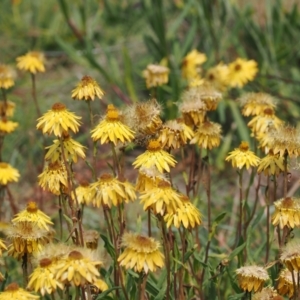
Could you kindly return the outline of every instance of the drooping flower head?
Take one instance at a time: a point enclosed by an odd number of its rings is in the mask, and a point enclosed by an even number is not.
[[[193,137],[194,133],[192,129],[185,124],[182,119],[177,119],[179,120],[170,120],[163,124],[159,134],[158,140],[161,142],[162,148],[178,149],[183,146],[187,144],[188,140],[189,140]]]
[[[262,172],[263,172],[265,176],[277,175],[275,176],[277,176],[285,170],[283,157],[280,157],[279,154],[274,154],[272,149],[270,149],[267,155],[263,158],[261,160],[258,166],[257,170],[258,174]]]
[[[147,273],[150,271],[155,272],[157,268],[162,268],[164,265],[164,255],[159,251],[160,246],[159,242],[153,238],[131,233],[124,233],[122,240],[122,246],[126,248],[124,250],[121,254],[118,259],[119,264],[127,269],[133,269],[137,272],[143,272]]]
[[[27,291],[22,288],[21,289],[17,283],[11,283],[6,287],[4,291],[0,293],[0,300],[10,300],[14,299],[19,300],[33,300],[40,299],[40,297],[36,295],[34,295]]]
[[[143,72],[143,77],[144,77],[146,81],[146,85],[147,89],[154,87],[160,86],[168,83],[169,78],[168,78],[170,70],[167,67],[160,65],[151,64],[147,66],[147,67]]]
[[[119,142],[123,143],[132,141],[134,137],[134,131],[132,130],[121,121],[119,113],[117,109],[111,104],[107,107],[107,113],[104,119],[91,131],[93,140],[96,141],[100,140],[101,145],[102,144],[110,142],[114,143],[115,146]]]
[[[12,117],[14,113],[16,105],[14,102],[8,101],[0,101],[0,116],[5,117]]]
[[[79,204],[89,204],[92,202],[93,198],[93,193],[91,187],[91,186],[88,181],[84,180],[85,181],[80,182],[79,186],[75,188],[76,197]],[[73,191],[71,194],[73,200],[75,200],[75,196]]]
[[[207,112],[208,111],[212,111],[217,109],[217,106],[221,99],[222,99],[222,95],[215,87],[208,83],[204,83],[204,84],[199,86],[195,88],[195,94],[196,92],[198,96],[206,105]]]
[[[260,158],[256,156],[253,152],[249,150],[249,146],[247,142],[244,141],[240,144],[239,148],[237,148],[233,151],[229,153],[225,160],[227,161],[231,161],[234,168],[238,168],[241,169],[245,166],[247,170],[251,167],[254,167],[258,165],[260,161]]]
[[[44,170],[38,177],[38,183],[44,190],[49,191],[54,194],[56,195],[60,195],[63,190],[68,187],[67,175],[67,171],[63,163],[57,161],[54,163],[50,163],[46,166]]]
[[[67,110],[65,105],[61,103],[55,103],[52,107],[52,109],[47,112],[41,117],[38,120],[37,129],[41,130],[45,134],[53,134],[58,137],[62,136],[64,132],[68,132],[70,130],[74,132],[74,133],[78,132],[80,123],[77,121],[81,119],[81,117],[77,116],[73,113]]]
[[[247,93],[245,94],[240,98],[238,100],[239,103],[242,108],[242,114],[245,116],[256,116],[261,114],[266,109],[273,109],[273,111],[276,107],[276,102],[274,98],[270,95],[265,93],[258,92],[260,93]]]
[[[16,74],[15,70],[11,67],[7,65],[3,64],[0,64],[0,88],[7,89],[13,86],[16,75]]]
[[[3,254],[3,250],[7,250],[7,247],[1,238],[0,241],[0,256],[4,255]]]
[[[206,55],[205,54],[200,52],[195,49],[192,50],[192,51],[187,54],[184,58],[182,62],[182,77],[188,80],[192,80],[196,78],[200,78],[200,75],[201,71],[200,67],[207,59]]]
[[[41,52],[35,51],[31,51],[24,55],[19,57],[17,57],[17,68],[21,70],[28,71],[33,74],[35,74],[38,72],[45,72],[45,65],[44,67],[45,59],[44,54]]]
[[[64,286],[60,281],[55,278],[56,273],[55,266],[51,259],[47,258],[45,258],[41,260],[40,259],[39,266],[35,268],[32,274],[30,275],[28,284],[27,288],[32,289],[36,292],[40,292],[43,296],[46,294],[51,294],[57,290],[57,288],[63,289],[65,287]]]
[[[57,161],[64,161],[63,157],[62,152],[63,151],[65,159],[70,162],[74,162],[75,164],[78,160],[78,157],[81,157],[83,159],[86,157],[84,152],[86,148],[79,143],[73,139],[71,137],[68,132],[64,132],[61,140],[58,139],[54,140],[52,145],[45,148],[48,149],[48,150],[45,156],[45,160],[49,160],[53,163]]]
[[[300,240],[298,239],[294,239],[289,242],[286,245],[283,249],[281,254],[280,259],[291,273],[294,271],[299,272],[300,270]]]
[[[283,296],[287,295],[289,299],[292,299],[295,293],[295,287],[293,283],[293,277],[294,275],[294,278],[298,278],[298,272],[294,271],[293,270],[293,275],[292,273],[289,269],[282,269],[279,274],[279,276],[277,280],[277,289],[279,294]]]
[[[147,151],[137,157],[135,161],[133,163],[134,168],[144,167],[149,168],[153,166],[155,166],[162,174],[165,169],[166,172],[170,172],[170,166],[173,167],[175,166],[176,162],[172,155],[162,149],[160,142],[156,140],[151,140],[148,144]]]
[[[11,166],[10,164],[4,162],[0,162],[0,185],[6,185],[9,183],[13,182],[17,182],[20,176],[19,171]]]
[[[48,216],[40,210],[38,208],[36,202],[32,201],[31,201],[27,203],[27,208],[24,210],[15,215],[11,222],[14,224],[28,222],[33,224],[39,228],[44,229],[47,231],[51,230],[50,229],[49,225],[53,225],[53,223],[50,218],[49,216]]]
[[[239,58],[236,59],[236,60],[228,65],[229,69],[228,78],[228,82],[229,86],[233,87],[237,87],[241,88],[242,87],[248,82],[253,80],[258,71],[257,63],[253,60],[247,60]]]
[[[88,230],[84,232],[84,239],[85,247],[92,250],[96,250],[98,247],[99,233],[95,230]]]
[[[155,214],[158,214],[163,216],[167,213],[173,213],[182,205],[181,199],[181,195],[172,188],[169,182],[160,181],[157,186],[150,190],[146,190],[146,191],[141,193],[140,198],[140,202],[144,205],[143,208],[145,210],[152,209]]]
[[[16,128],[17,128],[19,124],[16,122],[11,121],[6,118],[7,117],[2,117],[0,120],[0,135],[5,135],[14,132]]]
[[[283,298],[282,297],[278,295],[277,291],[272,287],[269,286],[264,288],[259,292],[255,293],[252,298],[254,300],[283,300]]]
[[[104,94],[104,93],[96,81],[92,77],[88,76],[83,76],[81,80],[78,84],[76,88],[72,90],[72,97],[73,99],[84,100],[90,100],[94,101],[95,97],[97,97],[101,100]]]
[[[269,280],[269,276],[267,272],[263,267],[257,266],[253,265],[255,266],[244,266],[237,269],[236,272],[238,282],[239,286],[243,291],[252,292],[252,291],[257,292],[261,291],[266,281]]]
[[[200,123],[197,127],[194,138],[189,142],[192,144],[198,144],[200,148],[207,149],[211,149],[219,146],[221,138],[221,126],[218,124],[207,120],[202,123]]]
[[[175,211],[165,214],[164,219],[167,225],[168,228],[172,225],[174,225],[178,229],[181,225],[186,228],[193,228],[197,225],[199,225],[202,223],[200,211],[193,205],[187,196],[182,195],[180,196],[181,204]]]

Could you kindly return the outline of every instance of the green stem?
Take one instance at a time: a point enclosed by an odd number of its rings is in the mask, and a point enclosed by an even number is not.
[[[35,74],[31,73],[32,87],[32,97],[35,105],[38,118],[40,118],[42,114],[41,115],[41,111],[37,100],[36,89],[36,78]]]
[[[266,223],[267,229],[267,235],[266,248],[266,252],[265,263],[266,265],[269,259],[270,243],[270,194],[268,190],[269,190],[270,178],[269,174],[267,177],[266,198],[267,212],[267,225]],[[274,177],[276,176],[275,174]]]

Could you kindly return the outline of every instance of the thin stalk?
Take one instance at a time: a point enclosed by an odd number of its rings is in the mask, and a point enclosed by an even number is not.
[[[294,295],[293,296],[294,300],[297,300],[297,291],[296,282],[294,274],[294,271],[291,272],[292,276],[293,286],[294,291]]]
[[[179,299],[184,299],[183,282],[183,267],[185,263],[184,258],[186,250],[185,243],[185,230],[182,232],[180,228],[178,228],[180,236],[182,248],[182,254],[181,258],[182,262],[182,265],[179,271],[179,287],[178,289]]]
[[[22,257],[22,262],[23,276],[23,280],[24,286],[27,286],[28,282],[28,255],[29,254],[25,253],[24,254]]]
[[[189,175],[187,187],[187,197],[193,188],[194,191],[194,184],[193,179],[194,181],[195,162],[195,147],[192,148],[191,156],[191,160],[189,172]]]
[[[151,227],[151,212],[149,208],[147,213],[148,217],[148,236],[151,237],[152,236]]]
[[[62,199],[60,194],[59,196],[59,215],[60,231],[60,239],[62,242],[63,234],[63,222],[62,207]]]
[[[243,214],[243,168],[242,168],[239,173],[239,217],[237,229],[238,227],[238,229],[236,237],[236,244],[238,244],[240,239],[242,235]]]
[[[41,115],[41,111],[38,103],[36,92],[36,78],[35,74],[31,73],[32,87],[32,96],[35,106],[38,118],[40,118],[42,114]]]
[[[145,293],[147,278],[148,274],[140,273],[139,276],[140,274],[139,283],[139,290],[138,295],[139,293],[138,298],[140,300],[146,300]]]
[[[121,174],[121,170],[118,159],[115,147],[115,145],[111,142],[110,141],[113,155],[113,167],[114,171],[113,169],[114,174],[120,175]]]
[[[268,190],[269,190],[270,178],[269,174],[267,177],[266,198],[267,214],[267,225],[266,223],[267,229],[267,235],[266,248],[266,252],[265,263],[266,265],[269,259],[270,243],[270,194]],[[275,174],[274,176],[276,176]]]

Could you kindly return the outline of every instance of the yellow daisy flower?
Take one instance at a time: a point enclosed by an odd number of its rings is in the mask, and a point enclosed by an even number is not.
[[[12,225],[5,229],[5,232],[8,238],[13,243],[9,247],[8,254],[15,257],[19,257],[25,254],[29,254],[34,253],[41,251],[42,247],[46,244],[50,242],[53,236],[53,231],[46,230],[38,227],[33,223],[29,222],[24,222],[20,223],[16,223]]]
[[[127,269],[133,269],[137,272],[143,272],[148,273],[150,269],[150,272],[155,272],[157,268],[162,268],[164,265],[164,255],[159,251],[160,246],[159,242],[153,238],[131,233],[124,233],[122,240],[122,246],[125,247],[124,251],[120,255],[118,259],[119,264]]]
[[[160,142],[156,140],[151,140],[148,144],[147,151],[137,157],[135,161],[133,163],[134,168],[143,167],[141,166],[146,167],[148,168],[154,166],[162,173],[163,173],[164,169],[166,172],[170,172],[170,166],[173,167],[175,166],[176,162],[172,155],[171,155],[167,152],[163,150],[162,149]]]
[[[161,112],[161,105],[154,99],[144,102],[140,103],[135,103],[125,108],[122,115],[122,119],[126,125],[133,129],[138,133],[143,135],[148,134],[152,135],[156,133],[160,129],[162,125],[162,121],[159,116]]]
[[[5,117],[12,117],[14,113],[15,109],[16,106],[14,102],[8,101],[0,101],[0,116]]]
[[[45,59],[44,54],[40,52],[34,51],[30,51],[32,52],[29,52],[23,56],[17,57],[17,68],[21,70],[28,71],[34,74],[38,72],[45,72],[45,65],[44,67]]]
[[[43,296],[46,294],[51,294],[57,290],[57,288],[63,289],[64,285],[55,278],[55,267],[51,259],[44,258],[46,259],[42,259],[39,263],[39,266],[35,268],[32,274],[30,275],[29,280],[27,287],[28,289],[32,290],[32,289],[36,292],[40,292]]]
[[[298,278],[298,272],[294,271],[293,270],[294,275],[290,270],[286,269],[282,269],[279,274],[279,276],[277,280],[277,289],[279,294],[283,296],[286,295],[287,295],[289,299],[292,299],[295,293],[295,288],[293,282],[293,275],[294,277],[294,278]]]
[[[82,181],[79,186],[75,189],[76,197],[79,204],[88,204],[92,202],[93,196],[93,192],[92,192],[90,184],[86,181]],[[72,199],[75,200],[75,196],[73,191],[72,194]]]
[[[92,287],[96,287],[96,289],[95,294],[97,295],[102,292],[107,290],[108,289],[108,285],[103,280],[99,279],[98,279],[93,283]]]
[[[253,152],[249,150],[249,146],[248,143],[243,141],[238,148],[231,152],[229,154],[225,159],[227,161],[232,161],[232,166],[235,168],[243,169],[241,168],[246,167],[246,169],[249,169],[249,167],[254,167],[258,165],[260,161],[260,158],[256,156]]]
[[[0,162],[0,185],[6,185],[9,183],[13,182],[17,182],[20,176],[19,171],[11,166],[10,164],[2,162]]]
[[[67,176],[67,172],[65,167],[64,164],[57,161],[57,162],[53,163],[49,163],[47,167],[46,166],[44,170],[38,177],[38,184],[45,190],[49,191],[54,194],[56,195],[60,195],[61,194],[61,190],[63,190],[68,187]]]
[[[1,292],[0,295],[0,300],[13,300],[11,299],[20,300],[31,300],[40,299],[40,297],[36,295],[34,295],[23,289],[19,287],[17,283],[11,283],[5,288],[4,292]]]
[[[140,193],[140,203],[145,205],[143,207],[144,210],[153,209],[155,214],[165,215],[167,213],[173,213],[182,206],[181,195],[174,190],[171,186],[169,182],[161,181],[157,186],[150,190]]]
[[[108,105],[107,113],[104,119],[91,131],[93,140],[96,141],[100,140],[101,144],[113,142],[115,146],[119,142],[123,143],[132,141],[134,137],[134,132],[127,126],[121,122],[118,110],[112,105]]]
[[[14,84],[14,80],[16,76],[16,73],[14,69],[8,65],[0,64],[0,88],[7,89],[13,86]]]
[[[182,77],[188,80],[191,80],[195,78],[200,77],[201,70],[200,67],[207,59],[207,58],[205,54],[200,52],[195,49],[192,50],[192,51],[187,54],[184,58],[182,62]]]
[[[116,178],[109,174],[102,174],[97,182],[91,184],[91,190],[93,202],[93,205],[99,207],[103,205],[106,205],[111,208],[112,205],[117,206],[121,203],[129,199],[130,195],[126,194],[125,189],[123,183]]]
[[[40,210],[38,208],[36,202],[31,201],[27,204],[27,208],[19,213],[15,215],[15,216],[11,221],[13,224],[27,222],[33,223],[35,225],[39,228],[44,229],[48,232],[50,230],[49,225],[53,225],[53,222],[50,220],[52,219]]]
[[[170,213],[165,214],[164,219],[166,223],[168,228],[172,225],[173,225],[177,228],[178,228],[182,225],[186,228],[193,228],[197,225],[199,225],[202,223],[200,211],[192,204],[187,196],[181,195],[180,199],[181,201],[181,205],[174,211]]]
[[[227,88],[228,83],[227,81],[229,70],[228,65],[222,64],[224,63],[219,63],[218,65],[207,70],[206,74],[205,75],[205,80],[218,90],[223,91]]]
[[[190,128],[185,124],[184,123],[182,119],[177,119],[179,120],[170,120],[163,124],[159,134],[158,140],[161,144],[163,149],[164,148],[178,149],[182,146],[186,145],[188,140],[189,140],[193,137],[194,133],[192,129]]]
[[[228,84],[232,87],[238,87],[240,88],[244,86],[248,81],[252,81],[257,73],[258,71],[257,63],[253,60],[247,60],[239,58],[236,59],[236,60],[228,65],[229,70],[228,77]]]
[[[99,260],[92,260],[88,257],[85,257],[81,252],[77,250],[72,250],[69,254],[67,259],[63,259],[59,261],[55,264],[56,274],[56,279],[60,282],[64,284],[73,284],[76,286],[82,286],[88,283],[93,283],[98,280],[100,275],[98,269],[98,268],[104,264]]]
[[[261,291],[266,281],[269,280],[269,276],[267,272],[263,267],[257,266],[253,265],[255,266],[244,266],[236,270],[236,273],[239,286],[243,291],[251,292],[252,291],[257,292]]]
[[[140,192],[142,192],[150,190],[157,186],[159,182],[164,181],[168,181],[165,174],[159,172],[155,166],[154,166],[147,168],[142,166],[139,170],[136,186],[136,190]]]
[[[0,256],[2,256],[3,252],[1,251],[6,250],[7,250],[7,248],[5,244],[1,238],[0,240]]]
[[[143,72],[143,76],[146,80],[146,85],[147,89],[149,89],[153,87],[160,86],[168,83],[169,78],[169,72],[170,72],[169,68],[165,67],[166,66],[150,64],[147,67]]]
[[[83,76],[83,77],[76,87],[72,92],[72,98],[74,99],[83,100],[90,100],[94,101],[95,97],[97,97],[101,100],[104,94],[104,93],[98,84],[92,77],[88,76]]]
[[[283,300],[283,298],[279,297],[277,291],[272,287],[265,287],[259,292],[254,294],[252,298],[252,300]]]
[[[53,243],[51,242],[47,244],[39,251],[40,252],[34,253],[34,262],[36,265],[40,263],[38,262],[44,259],[49,259],[54,263],[62,259],[66,259],[71,251],[75,248],[70,246],[63,243]]]
[[[283,198],[278,200],[274,202],[275,210],[275,211],[272,217],[272,224],[275,226],[279,225],[281,229],[285,227],[286,226],[290,228],[299,227],[300,227],[300,200],[299,198],[291,197],[286,197],[288,198]]]
[[[239,103],[242,108],[242,114],[245,116],[256,116],[261,114],[266,109],[273,109],[273,111],[276,107],[276,102],[274,98],[270,95],[265,93],[258,92],[260,93],[247,93],[245,94],[240,98],[238,100]]]
[[[204,84],[199,86],[195,88],[195,93],[197,93],[199,98],[206,104],[206,110],[208,111],[212,111],[217,109],[217,106],[221,99],[222,99],[222,95],[215,87],[208,83],[204,83]]]
[[[52,133],[56,136],[61,137],[65,131],[71,130],[75,133],[78,132],[80,123],[77,121],[82,118],[77,116],[73,113],[69,112],[64,104],[60,103],[55,103],[50,110],[38,119],[37,129],[42,130],[43,134],[52,134]]]
[[[294,239],[287,243],[285,247],[283,249],[281,254],[280,259],[291,273],[294,271],[299,272],[300,270],[300,240],[298,239]]]
[[[284,172],[285,168],[284,167],[284,159],[277,154],[275,155],[273,152],[273,150],[269,150],[268,154],[262,159],[261,160],[258,166],[257,171],[259,173],[263,172],[265,176],[269,176],[274,175],[278,176],[280,173]]]
[[[73,139],[72,139],[68,133],[63,133],[62,140],[62,144],[60,139],[53,140],[53,144],[52,145],[45,148],[49,150],[47,152],[44,159],[49,160],[53,163],[57,161],[63,161],[62,150],[62,146],[63,148],[64,155],[66,160],[72,162],[77,163],[79,156],[83,159],[86,157],[84,152],[86,148],[79,143]]]
[[[206,122],[200,123],[197,127],[194,137],[190,142],[190,144],[198,144],[200,148],[208,149],[212,150],[211,149],[219,146],[220,145],[221,135],[221,125],[218,124],[207,120]]]
[[[6,119],[6,117],[2,117],[0,120],[0,135],[3,135],[11,133],[17,128],[19,124],[17,122],[13,122]]]

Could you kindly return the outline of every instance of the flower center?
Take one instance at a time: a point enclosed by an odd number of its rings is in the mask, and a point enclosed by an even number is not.
[[[34,201],[30,201],[29,203],[28,201],[27,208],[27,212],[33,213],[37,212],[38,208],[36,203]]]
[[[75,251],[71,251],[68,256],[70,259],[74,260],[78,260],[83,259],[83,255],[78,251],[74,250]]]
[[[159,141],[155,140],[150,140],[147,147],[147,150],[152,151],[157,151],[161,150],[161,145]]]
[[[263,113],[268,116],[270,116],[274,115],[274,110],[271,108],[268,108],[264,109]]]
[[[166,181],[163,180],[158,183],[158,188],[164,189],[169,188],[171,187],[170,183]]]
[[[243,141],[242,141],[239,147],[239,150],[245,152],[249,150],[249,144],[247,142]]]
[[[19,285],[16,283],[12,283],[8,285],[5,289],[5,291],[12,291],[10,292],[17,291],[19,289]]]
[[[115,121],[119,120],[119,114],[117,110],[115,109],[107,109],[107,111],[106,118],[110,121]]]
[[[286,198],[282,201],[282,206],[286,207],[284,208],[289,208],[293,207],[294,203],[295,202],[291,199],[293,198],[288,197]]]
[[[89,186],[89,182],[87,180],[83,180],[80,182],[80,186],[83,187],[88,187]]]
[[[51,266],[52,260],[48,258],[43,258],[45,259],[42,259],[39,261],[40,267],[44,268],[49,266],[50,264]]]
[[[0,169],[4,169],[9,167],[7,163],[1,162],[0,163]]]
[[[240,64],[236,64],[235,69],[234,67],[235,71],[240,71],[242,68]]]
[[[86,86],[93,83],[94,80],[89,76],[83,76],[83,78],[81,80],[82,85],[85,86]]]
[[[52,107],[52,111],[61,111],[66,110],[66,106],[64,104],[60,103],[55,103]]]
[[[112,181],[113,177],[111,174],[105,173],[106,174],[102,174],[100,177],[100,180],[102,181],[109,182],[107,181]]]
[[[137,236],[136,239],[137,244],[141,247],[144,247],[151,248],[153,245],[152,241],[147,237],[141,236]]]
[[[59,170],[62,166],[59,162],[55,162],[53,163],[49,163],[48,168],[50,170],[54,170],[52,171],[56,170]]]

